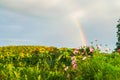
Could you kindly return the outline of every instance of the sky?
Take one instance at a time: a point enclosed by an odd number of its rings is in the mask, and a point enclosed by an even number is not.
[[[90,45],[91,42],[94,42],[94,44],[101,44],[104,46],[106,43],[112,50],[113,48],[114,50],[117,39],[116,34],[117,29],[116,26],[118,24],[117,21],[120,17],[120,0],[89,0],[91,1],[85,0],[0,0],[0,46],[9,45],[43,45],[47,46],[66,47],[78,47],[82,45],[83,45],[82,38],[85,37],[87,42],[87,45]],[[81,30],[83,33],[82,37],[81,35]],[[96,43],[95,41],[97,38],[98,42]]]

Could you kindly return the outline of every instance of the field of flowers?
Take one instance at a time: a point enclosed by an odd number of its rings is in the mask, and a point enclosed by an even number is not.
[[[7,46],[5,47],[0,47],[0,80],[120,80],[120,55],[118,52],[114,52],[110,54],[109,55],[106,50],[106,52],[101,52],[99,46],[97,47],[89,47],[71,48],[58,48],[54,47],[38,46]]]

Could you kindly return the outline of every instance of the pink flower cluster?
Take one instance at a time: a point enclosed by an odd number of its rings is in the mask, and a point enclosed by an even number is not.
[[[74,55],[71,59],[72,61],[72,65],[74,70],[75,70],[77,66],[76,61],[76,59]]]
[[[77,54],[79,51],[78,47],[77,49],[76,47],[73,52],[73,54]]]
[[[94,52],[94,48],[90,47],[89,49],[91,53]]]

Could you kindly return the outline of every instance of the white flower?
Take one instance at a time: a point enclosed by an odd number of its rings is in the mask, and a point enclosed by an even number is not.
[[[86,56],[81,59],[84,60],[87,58],[87,57]]]
[[[66,71],[67,71],[69,67],[67,66],[63,69]]]

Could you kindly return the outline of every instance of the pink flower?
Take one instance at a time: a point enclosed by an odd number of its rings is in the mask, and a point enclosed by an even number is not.
[[[74,49],[73,54],[77,54],[79,51],[78,47],[77,49],[76,47],[75,50]]]
[[[90,52],[94,52],[94,49],[90,47],[89,51],[90,49]]]
[[[78,64],[73,64],[73,69],[76,69],[77,65]]]
[[[77,54],[79,52],[75,50],[73,53],[73,54]]]
[[[120,49],[116,50],[120,53]]]
[[[72,64],[75,64],[76,63],[76,59],[74,55],[71,59],[72,60]]]
[[[72,60],[72,64],[75,64],[77,62],[74,60]]]
[[[76,63],[76,59],[74,55],[73,57],[71,57],[73,69],[76,69],[77,64]]]
[[[101,46],[99,45],[97,45],[97,49],[101,50]]]

